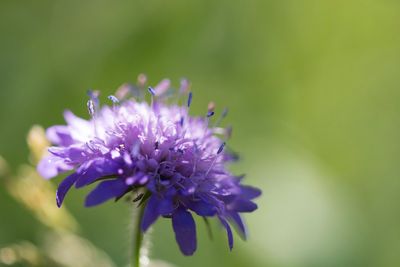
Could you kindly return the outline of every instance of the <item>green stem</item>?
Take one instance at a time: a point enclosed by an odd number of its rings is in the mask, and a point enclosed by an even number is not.
[[[136,223],[136,224],[133,230],[132,228],[133,240],[133,247],[130,264],[131,262],[131,267],[140,267],[140,252],[142,247],[143,239],[143,233],[141,229],[141,223],[143,216],[145,206],[143,202],[139,207],[137,207],[135,213],[134,211],[133,219]]]

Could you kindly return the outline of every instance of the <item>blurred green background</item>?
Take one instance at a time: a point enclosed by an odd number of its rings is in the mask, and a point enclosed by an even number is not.
[[[63,122],[61,113],[66,107],[86,118],[86,89],[101,89],[103,99],[124,82],[134,82],[139,73],[145,72],[153,85],[167,76],[178,86],[180,77],[188,77],[193,83],[195,113],[203,112],[209,100],[215,100],[219,112],[225,105],[231,109],[227,122],[235,127],[230,144],[243,158],[233,169],[247,174],[246,183],[261,187],[264,195],[257,200],[260,210],[245,216],[250,232],[249,241],[243,242],[236,235],[234,252],[228,252],[224,231],[214,224],[215,240],[209,241],[203,224],[198,223],[199,247],[194,257],[185,257],[180,254],[168,220],[161,220],[156,224],[153,235],[152,257],[164,260],[181,267],[220,266],[245,267],[400,266],[400,178],[400,104],[400,2],[392,0],[271,1],[263,0],[233,1],[192,1],[176,0],[108,1],[104,0],[34,1],[1,0],[0,8],[0,153],[15,168],[27,160],[26,134],[33,123],[47,126]],[[127,262],[129,240],[128,232],[130,211],[128,205],[111,203],[90,209],[83,208],[83,199],[88,190],[72,190],[65,203],[82,226],[82,235],[107,252],[119,267]],[[43,226],[0,187],[0,247],[21,240],[38,241]],[[52,181],[55,185],[61,181],[60,177]]]

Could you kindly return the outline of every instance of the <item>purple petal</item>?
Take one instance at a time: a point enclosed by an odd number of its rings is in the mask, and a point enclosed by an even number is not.
[[[239,233],[243,238],[244,239],[248,238],[247,237],[247,233],[246,228],[241,217],[240,216],[237,212],[231,212],[229,215],[236,225],[238,227]]]
[[[172,200],[173,199],[165,198],[161,201],[160,202],[158,207],[158,211],[160,215],[167,215],[172,213],[174,209],[174,204]]]
[[[68,125],[74,128],[79,129],[85,129],[89,127],[90,125],[90,123],[88,121],[76,116],[74,113],[69,110],[65,110],[63,116],[64,114],[64,118]]]
[[[261,191],[260,189],[249,186],[243,186],[242,184],[241,189],[241,193],[243,197],[250,200],[255,198],[261,195]]]
[[[78,188],[85,186],[93,182],[102,177],[112,175],[116,175],[119,167],[118,163],[114,161],[105,159],[104,158],[100,158],[92,161],[78,170],[79,173],[81,173],[80,177],[76,183],[75,182],[75,187]]]
[[[46,130],[46,136],[49,140],[51,143],[56,144],[62,146],[67,146],[71,145],[75,142],[74,141],[71,136],[68,127],[63,125],[58,125],[50,127]]]
[[[142,221],[141,226],[142,231],[144,232],[156,221],[160,214],[159,211],[158,206],[160,202],[157,196],[153,194],[145,205],[146,205],[144,212]]]
[[[202,216],[214,216],[216,212],[215,206],[212,205],[204,201],[200,200],[201,201],[192,201],[189,203],[188,204],[189,208],[194,211],[197,215]]]
[[[68,162],[72,162],[78,164],[86,159],[86,156],[84,151],[82,147],[78,146],[60,147],[52,146],[54,147],[49,147],[48,151],[52,154],[60,158],[62,158],[68,160]]]
[[[225,219],[221,218],[220,219],[220,220],[222,224],[226,229],[227,234],[228,238],[228,242],[230,250],[234,249],[233,248],[233,236],[232,231],[228,223]]]
[[[228,209],[232,211],[241,212],[251,212],[257,209],[259,207],[253,202],[248,200],[242,199],[238,199],[228,205],[227,206]]]
[[[192,255],[195,251],[197,246],[196,233],[196,229],[195,222],[190,212],[183,209],[179,209],[173,213],[172,218],[172,222],[176,240],[179,246],[182,253],[187,256]]]
[[[51,155],[43,158],[42,159],[39,163],[37,167],[37,171],[38,171],[40,175],[47,179],[53,178],[59,174],[73,169],[73,167],[65,163],[64,159]]]
[[[202,199],[206,202],[209,203],[217,208],[222,209],[226,208],[225,207],[225,203],[221,200],[214,196],[213,195],[204,193],[199,195],[201,199]]]
[[[56,198],[57,206],[60,207],[61,207],[62,204],[66,194],[79,177],[79,175],[75,173],[72,173],[72,174],[68,176],[60,183],[56,192]]]
[[[90,192],[88,196],[86,197],[85,206],[88,207],[94,206],[102,203],[112,198],[115,198],[120,196],[125,193],[128,188],[129,188],[125,183],[124,179],[118,178],[117,179],[109,180],[104,181],[100,183],[99,184],[94,190]]]

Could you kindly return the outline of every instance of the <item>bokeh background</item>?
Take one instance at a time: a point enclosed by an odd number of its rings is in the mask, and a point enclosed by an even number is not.
[[[195,1],[173,0],[108,1],[104,0],[34,1],[1,0],[0,5],[0,152],[14,171],[22,163],[27,162],[28,150],[25,140],[29,128],[34,124],[46,126],[62,123],[62,111],[67,108],[86,118],[86,89],[101,89],[103,99],[124,82],[135,82],[138,73],[146,72],[152,85],[168,76],[177,87],[181,77],[187,77],[192,81],[194,96],[193,112],[202,113],[209,100],[215,100],[219,112],[225,105],[231,109],[227,121],[234,126],[233,138],[228,144],[243,157],[233,168],[238,173],[247,173],[246,183],[262,187],[263,196],[258,199],[259,211],[245,216],[250,232],[249,240],[243,243],[237,235],[234,251],[229,253],[224,232],[215,224],[213,241],[208,240],[204,225],[198,222],[199,249],[194,257],[184,257],[179,252],[168,220],[159,220],[153,231],[151,255],[180,267],[221,266],[243,267],[400,266],[400,163],[400,15],[400,2],[392,0],[269,1],[263,0],[233,1]],[[79,234],[107,253],[117,266],[124,266],[128,259],[130,211],[128,205],[111,203],[90,209],[82,207],[86,190],[71,190],[65,205],[81,225]],[[44,226],[11,196],[3,185],[0,189],[0,248],[25,239],[34,244],[40,242]],[[60,176],[52,181],[56,186],[61,180]]]

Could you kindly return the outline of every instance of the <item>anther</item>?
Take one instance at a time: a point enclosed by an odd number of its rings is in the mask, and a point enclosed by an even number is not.
[[[215,113],[214,114],[215,107],[215,103],[213,102],[209,102],[208,106],[208,110],[207,115],[208,118],[214,115]]]
[[[207,118],[209,118],[213,116],[215,114],[214,111],[208,111],[207,114]]]
[[[155,96],[156,92],[155,91],[152,87],[148,87],[148,89],[149,93],[153,96]]]
[[[89,99],[87,102],[87,108],[90,116],[93,118],[95,114],[95,107],[94,103],[92,99]]]
[[[87,94],[92,101],[93,101],[93,105],[96,110],[99,106],[99,98],[100,92],[97,90],[93,90],[89,89],[87,92]]]
[[[154,89],[153,88],[149,86],[148,89],[148,90],[151,95],[151,107],[153,110],[154,104],[154,97],[156,93]]]
[[[217,152],[217,154],[220,154],[223,150],[226,144],[226,142],[223,142],[219,148]]]
[[[205,177],[207,177],[207,176],[211,170],[214,166],[217,160],[218,156],[223,150],[226,144],[226,142],[223,142],[219,148],[217,152],[217,154],[214,158],[211,164],[205,174]]]
[[[118,98],[113,95],[109,95],[108,98],[110,100],[114,103],[112,104],[118,104],[119,102]]]
[[[187,104],[188,109],[190,106],[192,101],[193,93],[191,92],[189,92]]]
[[[92,118],[93,122],[94,132],[95,136],[97,136],[97,132],[96,119],[96,110],[94,102],[92,99],[89,99],[87,103],[87,105],[88,111],[90,115]]]

